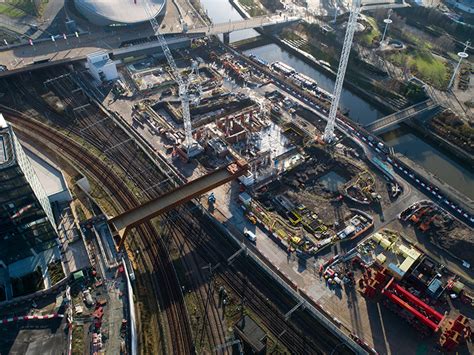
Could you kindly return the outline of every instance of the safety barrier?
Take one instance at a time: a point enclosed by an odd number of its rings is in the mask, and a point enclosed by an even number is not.
[[[64,314],[54,313],[52,314],[42,315],[38,315],[18,316],[14,316],[7,318],[2,319],[2,324],[6,324],[20,321],[41,320],[47,320],[51,319],[64,318]]]
[[[129,309],[130,327],[131,340],[130,338],[131,345],[130,350],[131,355],[138,354],[138,346],[137,333],[136,322],[135,309],[133,299],[134,299],[133,292],[133,288],[132,288],[128,270],[127,265],[124,259],[122,257],[122,264],[124,268],[124,272],[126,280],[127,289],[128,307]]]

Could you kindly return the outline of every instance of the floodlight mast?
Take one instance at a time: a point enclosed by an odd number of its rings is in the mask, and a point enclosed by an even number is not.
[[[335,124],[340,97],[342,92],[343,84],[349,58],[354,35],[356,28],[358,17],[361,11],[361,0],[353,0],[347,25],[343,46],[336,79],[328,120],[323,137],[324,142],[330,143],[334,140],[335,136],[334,132],[335,128]]]
[[[193,144],[192,129],[189,104],[190,106],[190,97],[189,93],[190,77],[185,82],[177,66],[169,48],[166,39],[160,32],[160,26],[153,13],[149,0],[144,0],[144,7],[150,23],[157,38],[177,83],[179,91],[179,95],[181,102],[185,136],[184,146],[188,153]]]

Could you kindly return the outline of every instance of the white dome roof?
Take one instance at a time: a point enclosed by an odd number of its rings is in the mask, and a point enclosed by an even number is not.
[[[76,8],[91,22],[99,25],[122,24],[133,24],[148,21],[149,17],[145,11],[144,0],[75,0]],[[153,17],[157,17],[164,9],[166,5],[166,0],[148,0]]]

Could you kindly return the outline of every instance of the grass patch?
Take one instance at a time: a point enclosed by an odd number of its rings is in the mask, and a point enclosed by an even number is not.
[[[374,42],[375,40],[381,36],[381,33],[378,27],[377,23],[375,19],[371,17],[366,17],[366,26],[371,28],[370,29],[366,29],[360,36],[359,38],[362,43],[366,46],[371,46]]]
[[[0,4],[0,13],[11,18],[19,18],[27,15],[36,16],[41,16],[49,0],[41,0],[37,8],[36,2],[33,0],[6,0]]]
[[[310,54],[314,57],[318,59],[323,60],[329,63],[334,66],[337,66],[338,62],[331,55],[317,47],[313,46],[309,44],[305,43],[299,49],[305,52]]]
[[[299,41],[303,39],[303,38],[298,35],[293,31],[284,31],[281,37],[286,40],[293,41]]]
[[[389,60],[401,67],[408,67],[417,77],[439,89],[443,89],[447,86],[449,78],[449,71],[445,62],[439,58],[436,57],[427,50],[421,49],[423,50],[413,50],[407,53],[396,53],[389,56]]]
[[[253,17],[258,16],[265,15],[266,12],[253,0],[239,0],[239,3],[244,7],[245,7],[249,14],[249,15]]]
[[[84,337],[84,329],[83,325],[75,325],[73,326],[72,335],[72,354],[75,355],[83,355],[85,350]]]

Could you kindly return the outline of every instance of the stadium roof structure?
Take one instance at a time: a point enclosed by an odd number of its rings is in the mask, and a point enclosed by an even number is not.
[[[141,23],[149,20],[149,16],[145,10],[144,0],[75,0],[76,9],[87,19],[91,22],[99,26],[118,25],[131,25]],[[166,0],[148,0],[149,2],[151,11],[153,16],[156,17],[164,13],[166,6]]]

